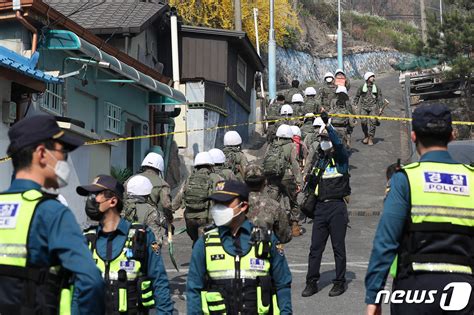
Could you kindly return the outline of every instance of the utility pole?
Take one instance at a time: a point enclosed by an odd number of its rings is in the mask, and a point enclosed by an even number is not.
[[[268,70],[269,82],[268,86],[269,92],[269,99],[276,99],[276,46],[274,30],[274,0],[270,0],[270,27],[269,31],[268,54]]]
[[[421,24],[422,40],[425,45],[427,41],[427,32],[426,19],[425,6],[425,2],[424,0],[420,0],[420,8]]]
[[[344,70],[343,61],[343,49],[342,44],[343,46],[342,37],[342,32],[341,13],[341,0],[338,0],[338,21],[337,40],[337,51],[338,57],[337,55],[338,63],[338,68]]]
[[[241,9],[241,1],[239,0],[234,0],[234,22],[235,30],[238,31],[242,31]]]
[[[440,0],[439,4],[440,14],[440,23],[442,27],[443,24],[443,5],[442,0]]]
[[[256,39],[256,47],[257,53],[259,56],[260,58],[259,36],[258,27],[258,8],[253,8],[254,18],[255,35]],[[263,82],[263,76],[260,72],[260,82],[261,94],[262,98],[265,98],[265,94]]]

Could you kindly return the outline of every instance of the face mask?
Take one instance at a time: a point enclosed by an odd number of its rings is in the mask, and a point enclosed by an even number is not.
[[[241,212],[238,213],[234,215],[234,210],[242,205],[242,203],[240,203],[234,208],[227,207],[226,205],[220,204],[215,204],[210,210],[211,215],[214,221],[217,226],[225,226],[229,225],[233,218],[234,218],[241,214]]]
[[[96,199],[96,194],[91,194],[86,198],[85,209],[86,215],[92,220],[97,221],[101,221],[103,217],[105,212],[101,212],[99,208],[101,203],[97,202]]]
[[[324,80],[328,83],[330,83],[334,80],[333,79],[329,77]]]
[[[320,146],[322,150],[326,152],[327,151],[331,149],[333,147],[331,142],[326,140],[325,141],[321,141]]]
[[[52,166],[46,165],[50,168],[53,169],[56,175],[57,179],[57,183],[59,188],[64,187],[68,184],[68,180],[70,173],[70,169],[69,165],[66,161],[60,160],[58,160],[48,149],[47,151],[51,157],[56,160],[56,164],[54,168],[50,167]]]

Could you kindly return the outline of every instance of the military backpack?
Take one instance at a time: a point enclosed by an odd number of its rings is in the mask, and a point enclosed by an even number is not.
[[[210,176],[211,171],[207,168],[203,168],[198,170],[191,174],[189,178],[187,183],[187,187],[184,193],[184,201],[187,211],[192,212],[201,212],[207,210],[209,204],[208,197],[213,190],[212,183]]]
[[[226,168],[231,169],[234,174],[236,175],[240,172],[238,168],[238,164],[239,166],[241,161],[240,156],[240,151],[239,147],[224,147],[222,151],[223,151],[226,157],[226,161],[224,164],[224,168]]]
[[[286,168],[283,149],[283,145],[277,142],[272,143],[267,153],[264,158],[263,164],[264,174],[268,177],[283,177],[285,172]]]

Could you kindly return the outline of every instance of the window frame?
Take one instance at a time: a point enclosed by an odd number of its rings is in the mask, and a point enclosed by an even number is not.
[[[105,101],[106,108],[105,123],[105,130],[114,134],[120,135],[123,133],[122,128],[122,118],[121,120],[122,109],[121,107],[111,102],[107,101]],[[111,112],[112,109],[112,114]]]
[[[237,82],[240,87],[245,91],[246,91],[247,79],[247,64],[243,58],[238,55],[237,64]],[[242,83],[239,77],[240,76],[240,72],[239,65],[243,65],[244,67],[244,80]]]

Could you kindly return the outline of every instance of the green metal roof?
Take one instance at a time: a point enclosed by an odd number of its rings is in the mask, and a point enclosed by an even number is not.
[[[94,45],[84,40],[73,32],[64,30],[51,30],[46,33],[46,38],[42,45],[43,48],[54,50],[78,50],[89,57],[94,61],[101,62],[102,66],[106,65],[110,69],[118,73],[144,87],[158,94],[158,97],[152,95],[149,97],[153,99],[152,103],[165,105],[186,103],[186,99],[183,93],[164,84],[120,61],[115,57],[103,51]]]

